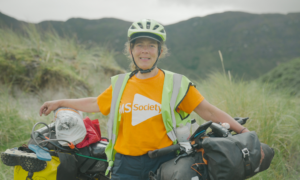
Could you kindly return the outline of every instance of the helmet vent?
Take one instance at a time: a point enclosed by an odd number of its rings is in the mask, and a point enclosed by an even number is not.
[[[147,23],[147,29],[150,29],[150,24],[152,23],[148,22]]]
[[[143,29],[143,27],[141,23],[136,23],[140,26],[139,27]]]
[[[131,28],[132,29],[136,29],[136,27],[132,25]]]
[[[156,26],[152,29],[155,30],[160,26],[156,25],[154,25]]]
[[[165,33],[164,29],[163,29],[159,32],[164,33]]]

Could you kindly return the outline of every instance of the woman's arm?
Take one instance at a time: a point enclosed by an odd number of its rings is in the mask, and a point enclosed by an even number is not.
[[[100,112],[99,107],[97,103],[97,97],[87,97],[89,98],[73,99],[65,99],[52,101],[48,101],[44,103],[41,107],[39,113],[41,117],[43,115],[41,114],[47,115],[52,111],[60,107],[67,107],[75,109],[80,111],[87,112]]]
[[[194,110],[199,116],[205,120],[209,121],[210,120],[216,123],[220,123],[219,122],[223,123],[227,122],[226,123],[230,124],[230,129],[238,133],[242,133],[249,132],[249,130],[248,129],[244,129],[244,127],[237,122],[229,115],[223,111],[214,106],[204,99]]]

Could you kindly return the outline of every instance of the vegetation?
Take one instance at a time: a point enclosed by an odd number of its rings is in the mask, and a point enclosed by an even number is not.
[[[11,84],[19,87],[23,90],[31,92],[36,92],[40,90],[52,88],[56,89],[66,87],[71,88],[71,92],[91,95],[92,91],[88,81],[88,79],[92,73],[96,73],[100,71],[112,75],[122,71],[122,69],[118,67],[113,58],[113,52],[108,50],[104,47],[100,47],[95,45],[88,48],[84,45],[77,43],[76,38],[61,38],[54,32],[50,32],[41,33],[34,25],[25,27],[24,35],[20,35],[7,29],[0,29],[0,82],[7,84]]]
[[[227,58],[226,69],[231,71],[233,75],[241,77],[245,79],[254,79],[277,66],[277,64],[286,62],[292,59],[300,56],[299,48],[300,46],[300,13],[280,14],[253,14],[238,12],[225,12],[201,17],[197,17],[170,25],[165,26],[167,34],[167,45],[170,50],[171,55],[162,60],[159,64],[161,68],[166,69],[186,75],[193,78],[206,77],[215,68],[222,70],[219,61],[218,50],[221,50],[225,59]],[[36,24],[42,29],[54,28],[62,38],[66,34],[75,34],[81,42],[88,42],[104,43],[117,52],[116,61],[124,68],[128,69],[126,58],[122,53],[127,38],[126,31],[129,27],[131,23],[126,21],[110,18],[105,18],[97,20],[90,20],[78,18],[72,18],[65,22],[55,21],[46,21]],[[19,29],[20,22],[3,14],[0,14],[0,25]]]
[[[46,117],[38,117],[38,111],[42,102],[59,98],[84,97],[88,94],[92,96],[98,96],[103,90],[109,86],[109,76],[122,71],[116,64],[114,60],[115,54],[104,47],[99,47],[93,44],[79,44],[76,38],[61,38],[54,32],[41,33],[38,29],[30,26],[26,28],[23,36],[6,29],[0,29],[0,79],[2,83],[0,83],[0,151],[4,151],[8,148],[17,147],[28,141],[33,124],[40,121],[50,123],[52,119],[51,115]],[[300,144],[298,138],[300,134],[300,101],[283,90],[274,90],[273,86],[257,81],[248,82],[218,73],[212,73],[207,80],[195,80],[197,87],[207,100],[232,116],[251,117],[246,126],[251,130],[256,131],[261,141],[273,147],[275,151],[275,157],[271,165],[270,169],[257,175],[251,179],[296,179],[300,172]],[[0,164],[0,179],[13,179],[13,168]],[[97,114],[86,114],[92,119],[99,119],[102,133],[106,137],[106,127],[107,117]],[[61,87],[66,93],[60,94]],[[199,120],[199,116],[192,115]]]
[[[298,130],[300,127],[300,103],[299,99],[296,99],[283,91],[275,91],[271,86],[255,81],[247,82],[235,79],[230,79],[219,73],[209,75],[209,79],[204,81],[196,82],[197,87],[207,100],[234,117],[250,117],[245,127],[257,133],[260,141],[269,145],[275,150],[275,156],[269,169],[263,172],[250,179],[260,180],[273,179],[298,179],[300,171],[300,166],[299,162],[300,158],[300,143],[299,139],[300,131]],[[199,119],[199,117],[194,115],[195,119]]]
[[[22,146],[22,144],[27,144],[30,137],[30,133],[33,126],[35,122],[38,122],[38,119],[33,114],[37,115],[37,113],[33,111],[30,107],[23,105],[19,104],[18,100],[12,97],[9,92],[9,88],[1,85],[0,92],[0,99],[1,103],[0,108],[0,152],[2,152],[9,148],[18,147]],[[0,179],[7,180],[13,180],[13,167],[6,166],[1,161],[0,166]],[[50,122],[48,117],[46,122]]]
[[[207,100],[221,109],[233,116],[246,117],[251,117],[246,126],[251,130],[256,131],[261,141],[271,146],[275,151],[275,156],[270,168],[266,171],[259,174],[252,178],[253,180],[266,179],[294,179],[299,176],[300,170],[299,158],[300,156],[300,144],[298,138],[300,134],[298,130],[300,127],[300,111],[299,100],[291,97],[279,91],[275,91],[270,87],[259,83],[255,81],[251,82],[247,82],[236,80],[230,80],[222,74],[212,74],[208,80],[204,81],[196,82],[197,87]],[[52,118],[51,115],[47,117],[38,117],[37,112],[41,102],[33,107],[24,106],[19,100],[23,98],[30,102],[32,97],[28,97],[26,93],[16,99],[10,96],[8,89],[4,90],[1,88],[0,100],[4,103],[0,106],[0,136],[1,142],[0,147],[0,151],[4,151],[7,148],[16,147],[21,145],[29,140],[31,129],[34,123],[39,121],[50,122]],[[99,118],[102,134],[106,135],[105,129],[107,118],[98,114],[88,114],[92,119]],[[0,163],[1,175],[7,179],[12,179],[13,169]],[[192,115],[199,120],[199,116]],[[14,131],[11,129],[18,129],[18,131]],[[198,122],[203,124],[203,121]]]
[[[292,95],[296,96],[300,96],[300,58],[297,58],[291,61],[280,65],[261,77],[260,78],[261,81],[265,83],[269,83],[274,86],[277,89],[285,90],[286,91]]]
[[[0,99],[1,103],[0,108],[0,152],[4,152],[7,148],[18,147],[29,141],[32,128],[35,123],[41,121],[48,123],[52,122],[53,116],[39,117],[38,112],[39,108],[44,101],[52,100],[62,98],[76,98],[89,96],[97,96],[109,86],[110,76],[124,71],[114,62],[114,52],[110,51],[105,47],[79,44],[75,38],[61,38],[54,32],[41,33],[35,26],[26,26],[24,32],[24,36],[7,29],[0,29]],[[5,166],[1,161],[0,166],[0,179],[13,179],[13,167]],[[106,135],[105,126],[107,119],[104,115],[86,114],[92,119],[100,118],[102,134]]]

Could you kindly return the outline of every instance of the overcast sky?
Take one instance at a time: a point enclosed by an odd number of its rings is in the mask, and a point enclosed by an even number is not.
[[[75,17],[90,19],[98,19],[106,17],[112,17],[129,21],[135,21],[144,18],[152,18],[166,25],[174,23],[194,17],[199,16],[204,16],[210,14],[227,11],[240,11],[254,13],[280,13],[285,14],[291,12],[300,12],[300,0],[0,0],[0,11],[5,14],[20,20],[36,23],[46,20],[56,20],[65,21],[70,18]]]

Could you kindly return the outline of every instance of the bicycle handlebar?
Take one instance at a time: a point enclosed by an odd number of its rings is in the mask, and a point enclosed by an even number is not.
[[[153,150],[155,151],[148,151],[148,156],[153,159],[154,158],[155,158],[168,154],[172,152],[174,152],[178,150],[180,150],[180,145],[178,144],[174,144],[176,145],[172,145],[164,148]]]
[[[212,123],[211,121],[201,125],[191,137],[190,140],[195,140],[200,137],[196,137],[196,133],[199,133],[201,129],[202,130],[205,130],[204,131],[210,126],[213,131],[219,136],[217,137],[224,137],[231,136],[231,130],[229,131],[221,126],[221,125],[214,123]],[[148,151],[148,156],[153,159],[170,153],[179,150],[181,150],[181,146],[178,144],[174,145],[172,145],[161,149],[157,149],[153,151]],[[249,118],[248,117],[244,118],[236,117],[238,118],[234,118],[238,123],[242,125],[246,123]],[[201,146],[201,142],[196,141],[198,143],[193,145],[194,147]]]

